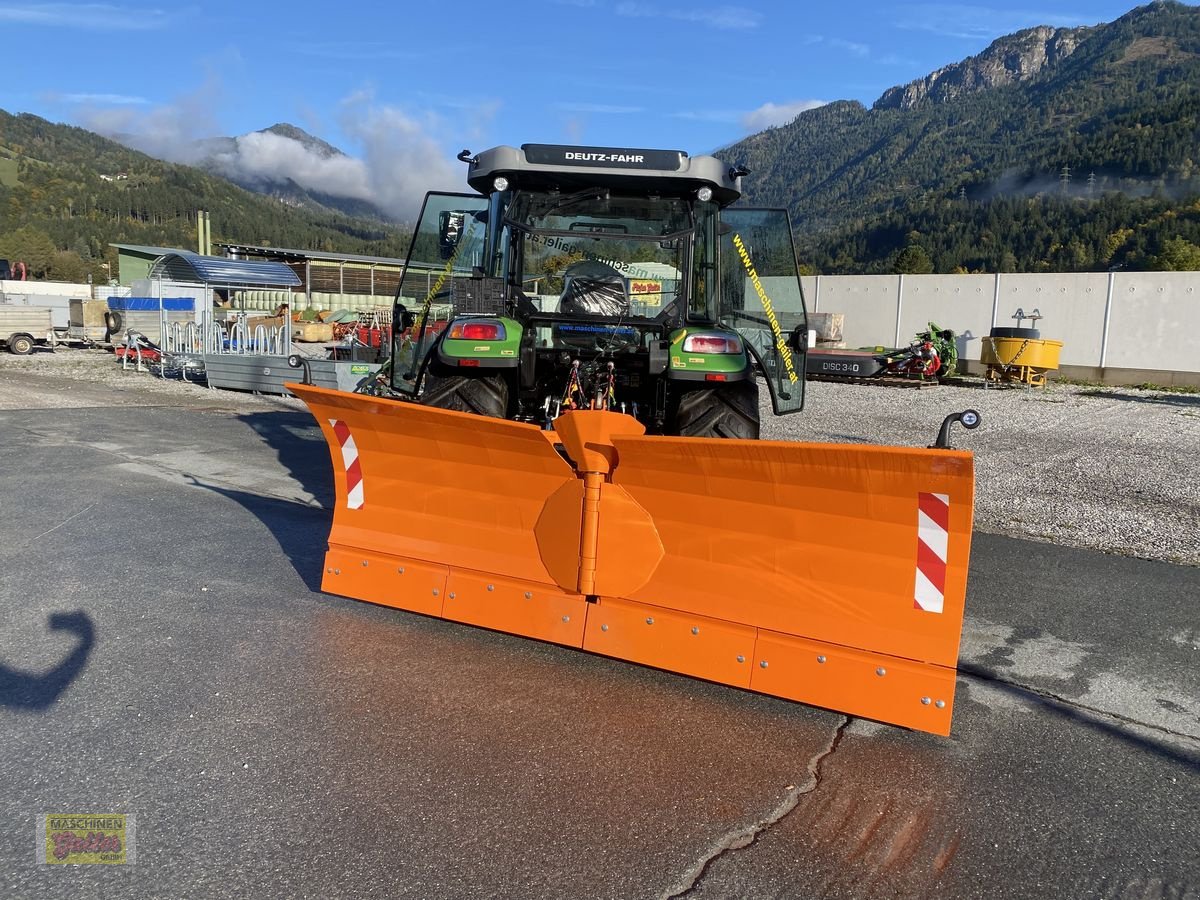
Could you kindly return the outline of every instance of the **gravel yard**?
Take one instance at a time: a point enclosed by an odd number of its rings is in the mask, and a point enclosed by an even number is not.
[[[853,383],[809,382],[805,413],[776,419],[764,405],[764,439],[922,445],[932,444],[944,415],[971,407],[982,413],[983,425],[969,433],[955,426],[952,444],[976,453],[976,526],[979,530],[1189,565],[1200,564],[1200,395],[1053,383],[1044,389],[984,388],[979,380],[964,379],[960,384],[915,388]],[[298,400],[219,391],[123,370],[111,354],[98,350],[61,350],[22,357],[0,352],[0,410],[63,408],[97,405],[172,405],[230,409],[303,408]]]

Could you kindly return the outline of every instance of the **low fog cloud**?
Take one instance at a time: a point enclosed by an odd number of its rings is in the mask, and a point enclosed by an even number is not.
[[[220,83],[214,78],[209,78],[196,91],[180,96],[173,104],[135,109],[126,104],[116,108],[100,102],[81,104],[76,115],[81,126],[159,159],[193,166],[201,161],[204,151],[199,142],[203,139],[219,133],[212,110],[219,108],[221,97]]]
[[[372,199],[370,174],[362,160],[342,155],[327,156],[291,138],[271,132],[255,132],[237,138],[227,147],[210,155],[208,163],[213,169],[232,180],[243,182],[282,181],[289,179],[304,188],[333,196],[365,200]]]
[[[371,202],[383,212],[402,221],[415,218],[426,190],[465,190],[465,168],[454,160],[438,138],[447,127],[433,116],[420,117],[394,106],[376,103],[368,94],[354,95],[341,103],[340,125],[357,155],[333,155],[272,132],[255,132],[228,140],[213,140],[222,130],[210,112],[219,107],[219,86],[211,81],[194,93],[180,98],[175,104],[141,109],[83,106],[75,115],[82,126],[161,160],[189,165],[202,165],[238,182],[292,181],[310,191]],[[478,137],[483,122],[466,122],[458,133]],[[480,114],[486,117],[495,112],[482,107]]]
[[[780,104],[768,102],[756,109],[743,115],[741,121],[742,126],[748,131],[755,132],[788,124],[802,112],[825,105],[826,101],[818,100],[798,100]]]
[[[433,135],[441,129],[440,123],[430,120],[422,122],[403,110],[389,105],[377,105],[367,96],[355,96],[344,102],[340,124],[343,132],[361,146],[362,160],[371,193],[369,199],[390,215],[405,220],[415,218],[426,190],[465,190],[465,166],[451,160]]]

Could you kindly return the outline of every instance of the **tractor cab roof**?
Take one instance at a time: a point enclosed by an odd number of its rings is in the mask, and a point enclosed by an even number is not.
[[[484,195],[494,192],[496,178],[506,178],[509,187],[520,189],[574,191],[596,186],[645,195],[694,196],[703,186],[711,189],[713,199],[722,207],[730,205],[741,196],[741,172],[708,155],[689,157],[684,151],[535,144],[524,144],[519,148],[500,146],[470,157],[466,150],[460,157],[470,165],[467,180],[470,186]]]

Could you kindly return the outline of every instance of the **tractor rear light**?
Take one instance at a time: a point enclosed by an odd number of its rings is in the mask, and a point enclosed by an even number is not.
[[[478,359],[461,359],[457,362],[459,367],[479,367],[480,363]]]
[[[705,381],[716,382],[722,382],[727,381],[727,376],[724,374],[714,373],[710,373],[705,376]]]
[[[691,353],[730,354],[742,354],[742,343],[739,337],[719,334],[689,334],[685,339],[683,345],[683,351]]]
[[[506,339],[506,328],[502,322],[490,321],[466,321],[453,324],[448,335],[449,339],[481,341],[501,341]]]

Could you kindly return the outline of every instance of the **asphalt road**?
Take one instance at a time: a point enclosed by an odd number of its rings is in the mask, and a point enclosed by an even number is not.
[[[953,735],[947,740],[533,642],[324,595],[318,589],[332,487],[327,451],[313,420],[292,402],[155,397],[140,406],[75,385],[76,408],[0,410],[0,896],[5,897],[759,897],[1023,897],[1200,898],[1200,570],[976,533]],[[127,812],[137,816],[137,863],[129,867],[37,865],[34,826],[40,813]]]

